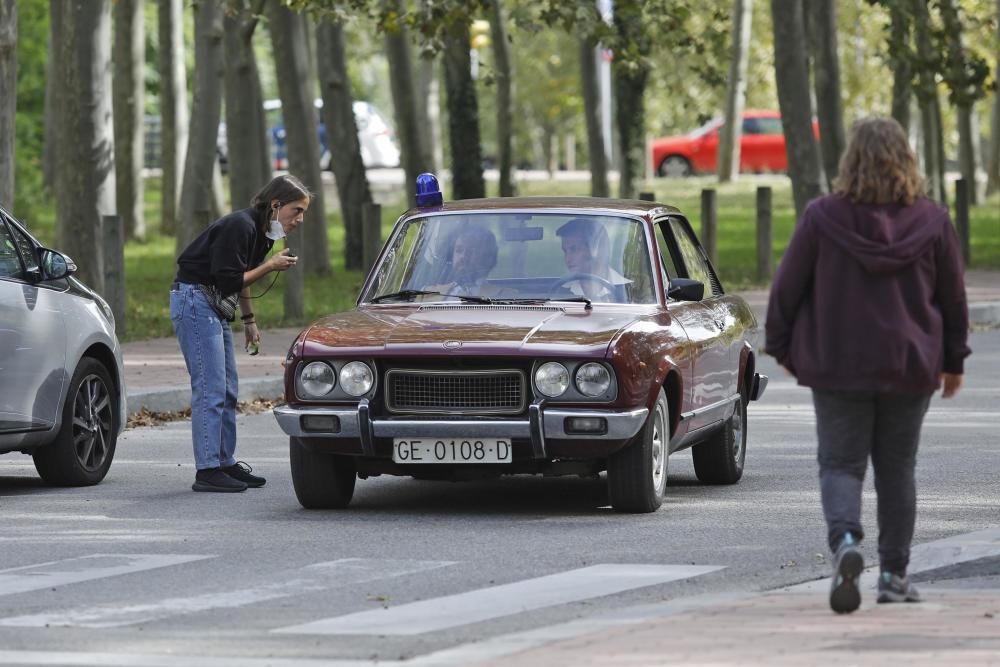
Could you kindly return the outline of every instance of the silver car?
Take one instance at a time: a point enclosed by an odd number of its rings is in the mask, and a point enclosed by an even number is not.
[[[11,216],[0,208],[0,453],[19,452],[30,454],[41,477],[49,484],[71,486],[98,484],[108,472],[126,416],[124,376],[121,349],[115,333],[115,323],[111,309],[99,295],[71,275],[77,267],[67,256],[42,246]]]

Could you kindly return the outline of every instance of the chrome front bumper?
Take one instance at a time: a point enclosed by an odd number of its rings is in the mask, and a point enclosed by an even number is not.
[[[285,405],[274,408],[274,415],[279,425],[287,435],[300,438],[345,439],[360,439],[365,455],[374,455],[374,438],[446,437],[494,437],[531,439],[536,458],[545,458],[545,440],[571,439],[578,440],[626,440],[635,436],[645,423],[648,413],[646,408],[623,411],[588,409],[547,408],[537,403],[529,406],[529,419],[406,419],[402,418],[376,419],[371,418],[367,401],[363,401],[355,408],[336,407],[324,408],[316,407],[298,408]],[[565,426],[567,418],[600,418],[606,420],[607,432],[597,434],[567,433]],[[301,421],[304,416],[337,417],[339,429],[330,431],[304,430]]]

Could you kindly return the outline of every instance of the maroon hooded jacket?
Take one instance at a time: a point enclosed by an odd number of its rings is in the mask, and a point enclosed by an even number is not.
[[[800,385],[829,390],[864,390],[931,393],[938,387],[940,372],[962,374],[964,358],[969,355],[967,303],[957,237],[946,210],[924,197],[909,205],[856,204],[839,195],[830,195],[811,201],[794,233],[773,281],[768,305],[765,349],[796,377]]]

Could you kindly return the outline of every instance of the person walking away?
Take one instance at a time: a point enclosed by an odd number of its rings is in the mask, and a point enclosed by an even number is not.
[[[296,265],[297,259],[287,248],[267,258],[275,240],[283,237],[300,225],[312,199],[308,189],[293,175],[275,177],[254,198],[250,207],[226,215],[209,226],[183,250],[177,260],[178,268],[170,293],[170,315],[191,380],[192,437],[196,472],[193,490],[204,492],[237,492],[265,485],[265,478],[253,474],[250,466],[235,459],[238,380],[230,322],[235,320],[235,305],[238,298],[245,331],[247,350],[260,345],[260,336],[252,308],[250,286],[271,272],[288,270]]]
[[[812,389],[816,420],[821,498],[834,565],[829,604],[836,613],[852,612],[861,604],[857,581],[865,565],[858,546],[865,535],[860,521],[862,488],[869,457],[872,461],[877,499],[879,577],[877,602],[920,601],[919,594],[906,575],[915,523],[916,501],[914,470],[922,421],[933,393],[941,386],[943,399],[955,396],[962,384],[964,358],[969,355],[967,303],[958,240],[946,209],[927,198],[914,154],[900,125],[891,118],[867,118],[854,124],[832,193],[811,202],[796,228],[772,284],[766,322],[766,350],[802,385]]]

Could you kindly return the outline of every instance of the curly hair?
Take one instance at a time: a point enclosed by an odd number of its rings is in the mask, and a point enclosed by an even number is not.
[[[900,124],[892,118],[874,117],[859,120],[851,127],[848,145],[839,163],[839,172],[834,181],[834,192],[858,203],[901,203],[907,206],[926,194],[924,180],[919,171],[916,157],[910,147],[905,132]]]

